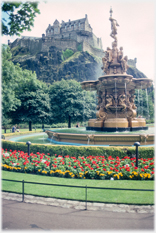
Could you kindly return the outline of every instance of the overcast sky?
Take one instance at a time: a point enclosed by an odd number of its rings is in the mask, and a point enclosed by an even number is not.
[[[94,34],[102,39],[103,48],[105,51],[108,46],[111,47],[113,40],[110,36],[111,28],[111,24],[109,20],[110,13],[109,12],[111,6],[113,10],[112,17],[116,19],[119,25],[117,39],[118,37],[118,47],[123,46],[125,56],[127,55],[129,59],[137,58],[137,68],[142,72],[149,78],[154,80],[155,71],[156,71],[154,66],[155,60],[155,15],[154,17],[155,9],[155,0],[85,0],[55,0],[43,1],[39,0],[39,7],[41,14],[36,17],[35,20],[34,27],[31,32],[25,32],[21,35],[24,36],[41,37],[45,31],[49,24],[53,25],[53,22],[57,19],[61,24],[62,20],[66,22],[70,20],[74,20],[84,18],[86,13],[88,16],[88,20],[93,30]],[[2,36],[1,43],[7,43],[8,38],[12,43],[17,37],[11,38]]]

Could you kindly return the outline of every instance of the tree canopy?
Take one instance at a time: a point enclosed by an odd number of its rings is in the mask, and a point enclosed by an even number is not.
[[[79,121],[83,121],[83,116],[86,119],[93,116],[91,115],[95,113],[95,101],[93,98],[92,94],[88,92],[82,90],[80,83],[74,80],[70,80],[66,81],[62,79],[60,82],[56,82],[52,85],[50,87],[49,94],[50,98],[51,112],[51,119],[53,123],[57,123],[59,122],[61,123],[68,122],[68,127],[71,127],[71,121],[74,122]]]
[[[2,19],[2,35],[8,35],[12,36],[15,35],[20,36],[21,33],[25,30],[31,31],[31,27],[33,27],[34,23],[34,19],[36,16],[36,14],[40,14],[40,12],[38,8],[38,3],[36,2],[23,2],[25,3],[19,2],[3,2],[2,5],[2,14],[3,12]],[[6,13],[6,18],[5,16]]]

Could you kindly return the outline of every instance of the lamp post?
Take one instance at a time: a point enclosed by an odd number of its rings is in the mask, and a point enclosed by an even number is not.
[[[28,156],[30,156],[30,147],[31,143],[32,142],[28,141],[26,143],[28,146]]]
[[[134,145],[135,147],[136,145],[136,167],[138,167],[138,148],[140,145],[140,143],[139,142],[135,142]]]

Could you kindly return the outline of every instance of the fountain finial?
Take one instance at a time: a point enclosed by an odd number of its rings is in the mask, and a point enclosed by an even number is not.
[[[112,13],[113,13],[112,7],[110,7],[110,17],[112,17]]]

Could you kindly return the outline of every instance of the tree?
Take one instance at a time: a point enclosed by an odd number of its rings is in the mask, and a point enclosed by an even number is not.
[[[36,73],[32,73],[32,71],[24,70],[17,65],[15,65],[10,61],[11,55],[10,48],[7,46],[3,46],[2,49],[2,122],[4,125],[8,124],[9,120],[12,120],[12,123],[29,122],[29,130],[32,130],[32,122],[43,123],[48,121],[49,114],[50,110],[48,88],[46,84],[38,80],[37,81]]]
[[[38,8],[38,3],[36,2],[24,2],[26,3],[18,2],[3,2],[2,5],[2,11],[3,15],[2,22],[2,34],[4,35],[8,35],[12,36],[15,35],[20,36],[21,33],[25,30],[31,31],[31,27],[35,26],[34,25],[34,19],[36,16],[36,14],[40,14],[40,12]],[[4,18],[4,15],[7,14],[8,19]]]
[[[20,69],[19,65],[14,65],[10,60],[12,56],[12,55],[8,46],[3,45],[2,48],[2,122],[3,126],[7,124],[8,124],[8,115],[10,111],[15,111],[17,108],[21,103],[16,94],[16,91],[18,87],[18,83],[19,83],[22,77],[21,76],[21,67]]]
[[[32,131],[32,123],[39,123],[44,124],[45,122],[47,123],[49,122],[50,112],[49,96],[48,92],[48,88],[45,83],[43,83],[35,78],[32,77],[24,83],[20,85],[19,86],[20,90],[19,91],[18,97],[21,101],[21,105],[18,107],[16,111],[12,112],[10,112],[11,117],[12,115],[13,122],[29,122],[29,131]]]
[[[82,90],[80,83],[74,80],[70,80],[66,81],[62,79],[60,82],[56,82],[52,85],[50,87],[49,94],[50,98],[51,112],[51,120],[54,124],[55,123],[61,122],[60,123],[68,122],[68,126],[70,129],[71,125],[71,122],[82,121],[85,113],[85,118],[86,119],[90,118],[95,110],[95,101],[93,98],[91,93]],[[84,92],[85,94],[85,99],[84,96]],[[85,108],[85,112],[84,111],[84,106]]]

